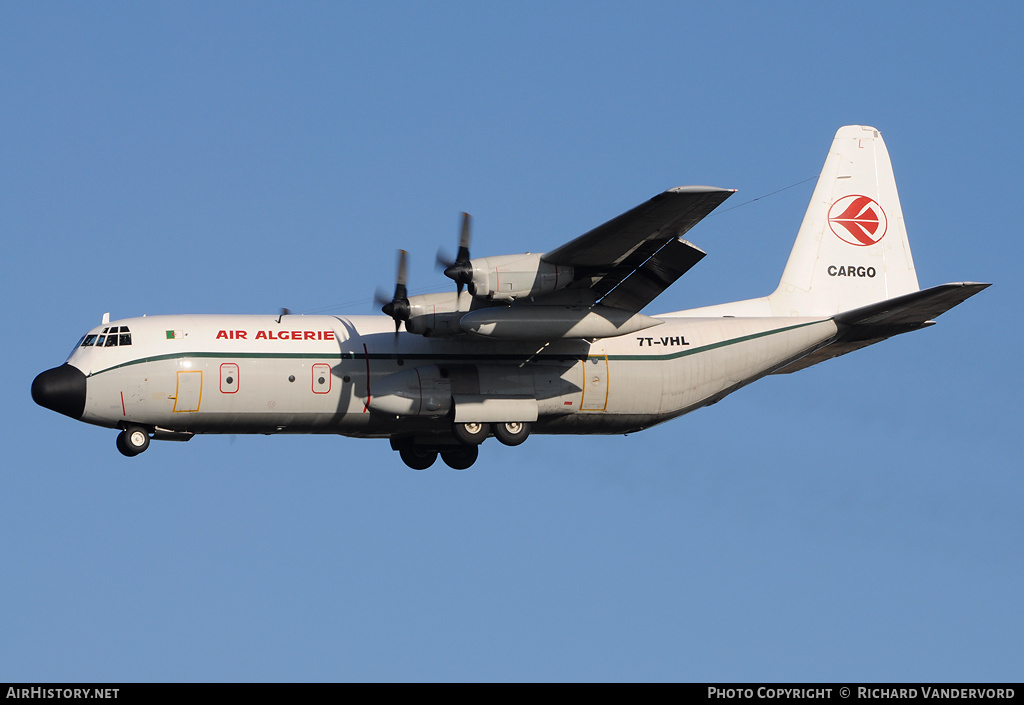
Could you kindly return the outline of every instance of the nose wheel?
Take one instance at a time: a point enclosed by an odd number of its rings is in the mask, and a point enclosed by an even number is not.
[[[150,436],[146,430],[137,426],[129,426],[118,435],[116,441],[116,446],[119,451],[127,457],[133,457],[143,452],[149,447],[150,441]]]

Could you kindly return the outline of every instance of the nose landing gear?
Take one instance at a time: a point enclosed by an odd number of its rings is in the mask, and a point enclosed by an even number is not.
[[[150,435],[144,428],[137,426],[128,426],[117,436],[116,443],[116,447],[121,453],[127,457],[133,457],[143,452],[149,447],[150,441]]]

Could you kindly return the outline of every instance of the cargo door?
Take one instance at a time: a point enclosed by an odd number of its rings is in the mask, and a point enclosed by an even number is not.
[[[202,390],[202,370],[196,371],[178,371],[176,390],[173,412],[194,412],[199,410]]]
[[[605,411],[607,407],[608,394],[609,372],[607,355],[601,355],[595,356],[591,355],[583,363],[583,395],[580,409],[586,411]]]

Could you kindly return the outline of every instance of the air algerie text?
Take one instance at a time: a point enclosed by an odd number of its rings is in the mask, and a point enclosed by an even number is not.
[[[316,341],[335,340],[335,335],[333,330],[305,331],[285,331],[262,330],[256,331],[254,336],[250,336],[251,331],[241,330],[220,330],[216,336],[216,340],[285,340],[298,341],[311,340]]]

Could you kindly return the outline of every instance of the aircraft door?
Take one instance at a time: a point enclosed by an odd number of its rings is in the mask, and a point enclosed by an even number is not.
[[[331,388],[331,365],[324,363],[317,363],[312,366],[312,391],[316,394],[326,394],[330,392]]]
[[[194,412],[199,410],[202,390],[202,370],[193,371],[178,371],[176,390],[173,412]]]
[[[239,383],[239,369],[237,364],[233,363],[224,363],[220,365],[220,392],[227,394],[233,394],[238,391]]]
[[[586,411],[605,411],[607,407],[608,393],[608,362],[607,355],[591,355],[583,363],[583,395],[580,409]]]

